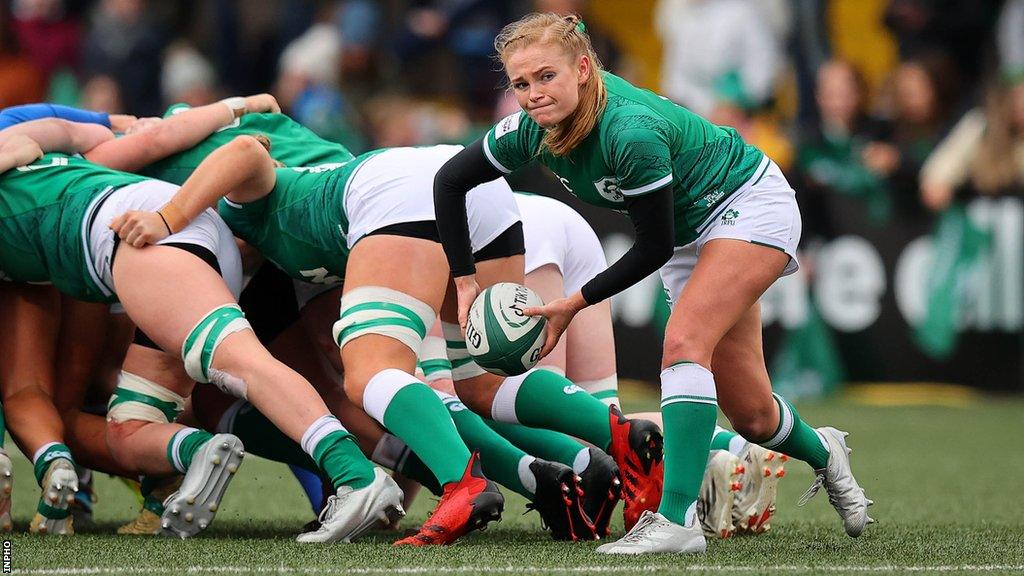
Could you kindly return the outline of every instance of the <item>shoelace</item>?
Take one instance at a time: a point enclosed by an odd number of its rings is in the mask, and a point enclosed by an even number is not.
[[[621,543],[636,543],[645,540],[647,536],[646,532],[659,523],[657,516],[653,513],[646,511],[641,517],[631,531],[624,535],[619,541]]]
[[[798,506],[803,506],[815,496],[824,485],[825,481],[825,477],[824,473],[819,473],[810,487],[805,492],[798,501]],[[832,496],[830,494],[830,501],[832,500]]]
[[[334,513],[337,508],[344,502],[345,498],[337,495],[329,495],[326,505],[320,513],[318,519],[322,528],[324,525],[325,519]]]

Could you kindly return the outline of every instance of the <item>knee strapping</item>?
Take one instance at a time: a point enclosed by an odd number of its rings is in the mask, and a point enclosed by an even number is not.
[[[458,324],[442,322],[442,330],[446,343],[447,355],[451,363],[452,378],[456,381],[469,379],[486,373],[473,359],[467,348],[465,340]]]
[[[445,339],[435,336],[427,336],[421,346],[417,368],[417,376],[421,376],[428,382],[432,383],[438,380],[452,379],[452,365],[447,355]]]
[[[353,339],[370,334],[376,334],[392,338],[404,344],[418,354],[423,340],[433,324],[436,314],[429,305],[403,293],[389,288],[370,286],[365,286],[353,290],[343,295],[341,301],[340,319],[333,326],[333,337],[340,348]]]
[[[238,396],[233,391],[222,388],[222,384],[213,381],[211,375],[211,365],[217,348],[226,337],[233,333],[252,328],[237,303],[218,307],[210,312],[197,323],[183,343],[181,352],[186,371],[191,378],[201,383],[213,383],[226,392]],[[241,397],[244,397],[244,388]]]
[[[118,384],[108,404],[107,421],[122,422],[133,420],[162,423],[173,422],[184,408],[185,398],[155,383],[134,374],[122,371],[119,377]]]

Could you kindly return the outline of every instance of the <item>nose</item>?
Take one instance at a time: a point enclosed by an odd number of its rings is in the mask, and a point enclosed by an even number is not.
[[[531,87],[529,97],[531,102],[538,102],[542,97],[543,99],[544,94],[536,88]]]

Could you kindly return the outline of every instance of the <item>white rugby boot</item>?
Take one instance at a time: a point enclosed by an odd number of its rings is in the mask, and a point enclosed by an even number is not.
[[[300,534],[296,540],[301,543],[349,543],[377,525],[385,526],[393,523],[406,514],[402,506],[403,492],[391,477],[381,469],[374,467],[374,479],[370,485],[357,490],[347,486],[338,487],[336,494],[329,497],[327,502],[319,517],[320,526],[317,530]]]
[[[826,467],[816,471],[816,479],[800,500],[799,505],[806,504],[824,485],[830,502],[842,519],[846,533],[852,537],[858,537],[868,524],[875,523],[868,515],[867,508],[874,503],[868,499],[852,474],[849,455],[852,451],[846,446],[845,437],[849,434],[830,427],[823,427],[815,430],[827,443],[830,453]]]
[[[164,534],[178,537],[182,539],[193,536],[206,529],[213,520],[227,486],[240,466],[245,454],[243,444],[239,438],[230,434],[216,434],[197,450],[178,490],[170,495],[163,503],[164,511],[161,517],[161,526]]]
[[[12,530],[11,509],[11,496],[13,484],[13,465],[5,450],[0,447],[0,532],[9,532]]]
[[[670,521],[658,512],[648,510],[643,512],[639,519],[630,531],[617,541],[599,546],[596,550],[600,553],[611,554],[634,555],[654,553],[665,553],[688,554],[702,553],[706,551],[706,540],[699,521],[695,518],[691,527],[681,526]]]
[[[778,482],[785,474],[785,463],[789,458],[784,454],[767,449],[749,442],[740,463],[742,471],[741,490],[737,493],[733,510],[733,519],[737,533],[750,534],[761,534],[771,529],[770,522],[776,511],[777,487]]]
[[[29,533],[46,534],[69,535],[74,534],[73,519],[69,508],[78,489],[78,480],[73,463],[65,458],[57,458],[50,463],[42,482],[42,493],[39,506],[30,524]],[[45,516],[40,510],[45,509]]]
[[[724,450],[714,450],[705,471],[697,504],[697,513],[704,533],[707,537],[730,538],[734,533],[733,512],[735,499],[742,486],[741,481],[743,468],[738,457]]]

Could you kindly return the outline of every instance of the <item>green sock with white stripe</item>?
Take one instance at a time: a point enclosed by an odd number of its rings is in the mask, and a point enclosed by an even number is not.
[[[492,405],[492,418],[498,422],[517,423],[532,427],[558,431],[587,441],[602,449],[607,449],[611,441],[609,407],[563,376],[545,369],[535,369],[522,375],[506,378],[496,393]]]
[[[448,412],[433,390],[412,375],[396,369],[386,369],[375,375],[366,385],[363,395],[363,409],[392,433],[406,443],[430,469],[442,486],[461,479],[471,456],[470,451],[460,436]]]
[[[710,450],[725,450],[737,456],[739,456],[748,443],[739,434],[716,425],[710,446]]]
[[[282,432],[249,402],[240,399],[224,414],[217,431],[233,434],[241,440],[247,452],[261,457],[315,471],[320,468],[310,455],[304,452],[301,446]]]
[[[520,425],[494,421],[485,419],[485,423],[496,432],[516,446],[528,453],[543,459],[560,463],[572,467],[578,473],[583,471],[576,469],[577,460],[581,458],[581,452],[586,452],[589,458],[588,449],[577,440],[563,433]]]
[[[41,488],[43,480],[51,464],[58,459],[65,459],[69,461],[74,465],[74,460],[70,450],[64,443],[52,442],[43,446],[37,450],[32,458],[35,478]]]
[[[717,397],[713,375],[708,369],[691,362],[679,362],[661,372],[662,399],[661,408],[664,427],[664,486],[662,499],[658,511],[669,520],[680,525],[689,526],[696,521],[696,504],[708,458],[710,441],[717,415]]]
[[[364,455],[359,448],[353,435],[346,430],[334,415],[324,415],[312,423],[303,434],[300,445],[303,451],[310,455],[323,475],[330,479],[332,486],[336,489],[342,486],[347,486],[358,490],[371,484],[375,477],[374,466]]]
[[[535,459],[491,429],[480,416],[470,410],[456,397],[440,392],[435,391],[448,410],[460,435],[470,449],[479,452],[481,466],[485,475],[489,478],[529,499],[533,496],[536,486],[536,480],[529,466]]]
[[[188,471],[195,453],[208,441],[213,437],[210,433],[194,428],[184,427],[173,435],[167,446],[167,457],[174,469],[183,474]]]
[[[777,394],[773,394],[779,409],[780,417],[779,425],[772,437],[757,443],[766,448],[780,452],[794,458],[805,461],[817,470],[825,468],[828,462],[829,452],[825,443],[815,430],[802,421],[796,409],[785,399]]]

